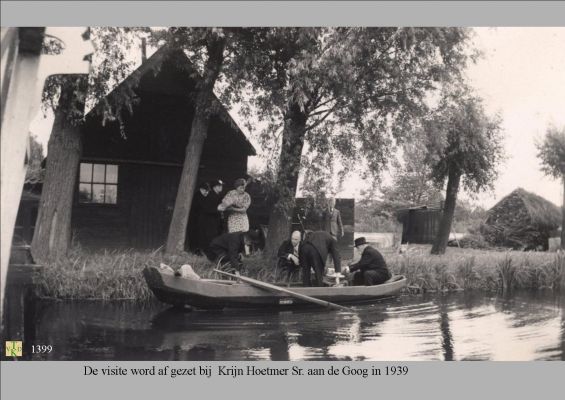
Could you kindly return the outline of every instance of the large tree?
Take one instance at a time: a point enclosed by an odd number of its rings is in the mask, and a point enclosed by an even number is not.
[[[179,185],[165,249],[166,253],[172,254],[184,251],[187,226],[202,152],[207,135],[211,116],[214,111],[214,87],[224,64],[226,48],[230,43],[231,36],[229,32],[223,29],[207,28],[176,28],[168,31],[165,37],[176,47],[188,49],[195,55],[199,55],[202,66],[201,79],[198,79],[195,91],[195,112],[188,135],[189,139],[185,152],[185,156]]]
[[[282,239],[288,235],[290,227],[290,212],[294,203],[304,147],[307,143],[310,158],[322,163],[328,163],[339,158],[344,166],[343,175],[362,163],[370,173],[378,175],[389,158],[394,141],[402,138],[416,116],[420,116],[426,108],[425,95],[440,82],[457,74],[467,59],[466,47],[468,36],[468,30],[455,28],[266,28],[245,31],[250,51],[244,74],[253,87],[252,103],[268,123],[265,137],[271,142],[274,136],[277,141],[275,205],[270,213],[269,228],[265,254],[270,257]]]
[[[31,248],[32,255],[36,262],[46,263],[66,254],[71,240],[71,217],[73,196],[78,168],[82,151],[82,141],[80,127],[85,102],[87,77],[71,75],[57,78],[59,93],[58,103],[55,113],[55,118],[48,144],[48,155],[46,169]]]
[[[565,126],[560,129],[554,126],[548,128],[543,142],[537,145],[538,151],[538,156],[541,160],[542,164],[542,171],[546,174],[556,179],[561,178],[563,183],[562,223],[561,236],[561,248],[565,250]]]
[[[119,28],[97,28],[86,32],[85,37],[91,37],[95,50],[93,67],[89,76],[83,75],[54,75],[46,81],[42,99],[44,111],[53,110],[55,116],[51,134],[47,146],[48,152],[41,197],[31,248],[32,255],[37,262],[46,263],[66,254],[71,240],[71,218],[73,197],[82,150],[81,126],[89,96],[93,102],[104,98],[111,86],[126,77],[133,70],[133,62],[126,60],[124,54],[132,40],[129,36],[130,30]],[[121,115],[122,108],[128,108],[134,99],[132,87],[125,87],[118,94],[115,104],[105,104],[94,111],[103,113],[104,117],[113,118]],[[44,51],[54,53],[61,50],[60,44],[54,40],[45,42]]]
[[[438,233],[432,247],[431,254],[444,254],[450,233],[458,195],[461,183],[468,192],[474,193],[491,187],[497,175],[497,167],[503,155],[502,134],[499,117],[489,117],[484,109],[481,99],[475,95],[465,86],[459,86],[455,89],[447,89],[439,105],[423,123],[423,132],[428,150],[428,162],[431,167],[432,177],[438,186],[443,187],[447,181],[444,206]]]

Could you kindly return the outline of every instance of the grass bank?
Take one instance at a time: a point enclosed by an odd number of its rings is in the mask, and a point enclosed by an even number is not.
[[[413,292],[422,292],[468,290],[505,291],[519,289],[557,289],[561,287],[565,288],[565,253],[527,252],[501,251],[491,251],[468,249],[448,248],[446,254],[439,256],[433,256],[429,254],[429,248],[423,247],[407,254],[387,256],[387,262],[395,273],[405,275],[408,279],[409,290]]]
[[[414,249],[405,254],[384,254],[387,262],[394,273],[406,275],[409,283],[409,291],[413,293],[439,291],[476,290],[499,291],[517,289],[540,289],[565,287],[565,253],[535,253],[492,251],[450,248],[444,256],[429,256],[429,248],[423,247]],[[166,258],[159,252],[138,251],[132,250],[121,251],[87,252],[75,247],[68,257],[46,267],[40,278],[39,295],[46,298],[67,299],[95,299],[106,300],[129,299],[148,301],[153,297],[146,285],[141,272],[145,267],[158,265],[162,262],[176,268],[189,263],[202,278],[214,277],[213,266],[206,258],[189,254]],[[273,266],[265,266],[260,253],[245,259],[248,276],[267,281],[274,281],[274,271]]]
[[[132,249],[128,250],[91,252],[74,247],[66,258],[62,258],[46,267],[39,278],[38,295],[43,298],[93,300],[121,300],[128,299],[144,301],[150,300],[153,296],[148,288],[142,275],[143,269],[147,266],[157,266],[162,262],[176,269],[185,264],[191,265],[196,273],[205,278],[215,277],[213,270],[214,265],[208,261],[205,257],[184,253],[178,256],[166,257],[159,251],[137,251]],[[272,280],[272,270],[264,267],[260,255],[253,255],[245,260],[249,276],[255,277],[262,280]]]

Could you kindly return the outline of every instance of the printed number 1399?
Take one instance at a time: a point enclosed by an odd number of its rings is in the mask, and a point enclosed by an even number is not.
[[[37,353],[50,353],[53,349],[52,345],[33,345],[32,348],[32,353],[36,354]]]

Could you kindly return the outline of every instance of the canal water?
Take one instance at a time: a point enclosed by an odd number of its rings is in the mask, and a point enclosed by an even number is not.
[[[565,360],[565,301],[561,295],[545,293],[515,293],[508,297],[464,293],[427,296],[404,296],[383,300],[376,304],[356,306],[354,313],[329,311],[317,309],[277,312],[254,311],[180,312],[158,304],[83,302],[42,302],[38,305],[35,329],[35,344],[52,345],[52,353],[33,355],[34,360],[407,360]]]

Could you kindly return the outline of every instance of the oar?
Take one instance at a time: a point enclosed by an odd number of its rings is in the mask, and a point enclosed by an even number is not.
[[[277,286],[264,282],[250,278],[239,275],[232,274],[227,272],[216,269],[213,270],[220,274],[234,278],[239,279],[253,286],[268,290],[272,292],[279,293],[283,293],[296,298],[322,306],[339,310],[354,311],[350,308],[346,307],[333,303],[315,298],[299,293],[292,291],[288,289]]]

